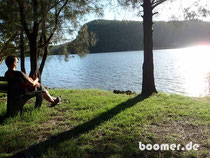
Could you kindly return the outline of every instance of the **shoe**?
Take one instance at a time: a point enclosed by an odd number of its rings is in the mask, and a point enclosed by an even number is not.
[[[49,106],[52,107],[53,107],[61,102],[61,96],[59,97],[57,97],[55,101],[54,99],[54,102]]]

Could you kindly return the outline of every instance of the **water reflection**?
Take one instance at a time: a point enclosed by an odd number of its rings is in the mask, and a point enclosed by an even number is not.
[[[203,96],[207,94],[209,94],[207,90],[209,89],[209,84],[207,78],[208,78],[208,74],[210,71],[210,61],[209,63],[210,55],[210,51],[209,53],[210,47],[204,46],[197,46],[199,47],[194,47],[183,49],[180,50],[181,55],[178,61],[176,62],[182,66],[180,71],[183,73],[184,78],[183,83],[184,88],[188,95],[197,96]]]
[[[72,58],[68,58],[63,55],[55,56],[50,56],[48,57],[46,66],[43,73],[43,81],[45,85],[49,87],[77,89],[80,88],[97,88],[107,90],[111,90],[115,89],[120,90],[130,90],[140,92],[141,90],[142,75],[143,53],[142,51],[135,51],[131,52],[106,53],[98,54],[90,54],[83,58],[76,55]],[[204,96],[210,94],[210,61],[209,63],[210,55],[210,47],[204,46],[196,47],[178,49],[156,50],[154,51],[155,79],[157,90],[169,93],[176,93],[191,96]],[[0,76],[2,76],[6,70],[6,66],[4,64],[0,66]],[[28,74],[30,69],[29,58],[26,58],[26,67]]]

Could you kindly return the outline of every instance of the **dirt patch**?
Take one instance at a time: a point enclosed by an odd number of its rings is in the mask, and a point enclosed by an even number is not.
[[[154,124],[148,125],[146,129],[151,132],[154,133],[157,138],[158,142],[163,143],[167,143],[172,142],[170,143],[175,143],[183,145],[186,145],[191,142],[194,144],[196,144],[195,143],[200,145],[199,151],[209,151],[210,146],[209,141],[210,143],[210,126],[208,125],[195,124],[195,120],[191,119],[187,119],[183,120],[172,120],[167,122]],[[209,152],[207,157],[210,157],[210,152]]]
[[[69,130],[73,128],[73,126],[66,122],[65,121],[66,118],[62,116],[54,116],[49,120],[48,120],[45,122],[39,125],[38,129],[35,130],[38,131],[39,135],[39,141],[42,140],[42,141],[48,139],[52,136],[53,130],[54,132],[56,131],[58,132],[59,130],[59,133],[62,132]]]

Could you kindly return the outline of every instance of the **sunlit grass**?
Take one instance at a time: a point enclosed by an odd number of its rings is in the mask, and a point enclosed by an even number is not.
[[[53,108],[48,108],[48,103],[44,102],[41,109],[33,109],[34,101],[30,100],[28,104],[24,107],[24,113],[13,118],[4,119],[0,126],[0,157],[13,155],[21,151],[32,156],[36,153],[35,157],[42,157],[46,158],[57,157],[110,157],[114,158],[123,157],[157,157],[161,158],[176,157],[208,157],[208,150],[210,146],[209,138],[210,122],[210,98],[191,98],[178,95],[157,94],[147,99],[142,100],[136,95],[130,95],[114,94],[111,92],[95,90],[50,90],[50,93],[54,96],[62,95],[63,103]],[[179,143],[184,145],[190,142],[201,144],[199,151],[178,151],[139,151],[138,144],[139,141],[146,143],[175,143]],[[5,100],[0,100],[1,104],[0,109],[0,116],[4,116],[6,109],[6,104]],[[30,150],[27,149],[32,146]]]

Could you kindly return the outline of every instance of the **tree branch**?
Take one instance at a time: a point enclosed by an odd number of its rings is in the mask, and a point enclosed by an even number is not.
[[[0,54],[3,54],[3,51],[8,48],[8,44],[13,40],[15,39],[18,34],[18,31],[16,32],[7,40],[2,48],[1,47]]]
[[[57,11],[55,13],[55,24],[53,29],[50,35],[47,40],[46,40],[44,44],[40,45],[39,48],[46,47],[44,46],[48,45],[54,34],[57,28],[58,23],[58,19],[60,14],[64,7],[68,4],[69,0],[66,0],[62,7]]]
[[[151,3],[154,4],[155,2],[155,0],[152,0]]]
[[[21,23],[24,30],[28,37],[30,37],[30,34],[27,23],[26,24],[26,20],[24,12],[24,5],[23,7],[24,3],[23,5],[22,0],[17,0],[19,7],[19,11],[21,19]]]
[[[154,0],[153,1],[152,5],[153,3],[152,8],[153,9],[164,2],[168,0],[161,0],[154,2]]]
[[[39,25],[40,23],[38,21],[38,4],[37,0],[33,0],[33,5],[34,3],[33,8],[33,14],[34,18],[33,16],[34,19],[33,32],[35,34],[39,33],[38,32]]]
[[[46,12],[48,12],[46,13],[50,12],[51,8],[52,9],[57,5],[63,1],[64,0],[60,0],[56,2],[54,3],[56,4],[54,4],[50,7],[49,8]],[[40,20],[39,19],[37,23],[38,23],[39,26],[42,22],[43,20],[42,16]]]
[[[50,7],[49,8],[47,12],[48,12],[52,9],[57,5],[63,1],[64,0],[60,0],[58,1]]]

